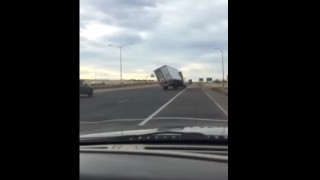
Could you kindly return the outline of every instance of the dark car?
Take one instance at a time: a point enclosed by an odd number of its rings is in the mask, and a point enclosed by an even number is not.
[[[93,95],[93,88],[86,83],[85,81],[81,80],[80,81],[80,88],[79,90],[80,94],[85,94],[89,96],[87,97],[92,97]]]

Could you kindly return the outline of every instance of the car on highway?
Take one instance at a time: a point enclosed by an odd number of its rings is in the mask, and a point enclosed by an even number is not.
[[[210,88],[194,84],[190,87],[173,91],[165,91],[158,86],[136,89],[118,88],[99,92],[91,102],[84,99],[80,99],[80,179],[160,179],[187,179],[191,180],[228,179],[228,129],[227,96],[211,96],[216,94]]]
[[[215,91],[214,87],[227,90],[221,82],[215,86],[205,82],[205,78],[219,79],[223,81],[228,73],[228,1],[217,1],[203,0],[195,5],[181,0],[123,1],[110,0],[104,1],[80,0],[80,69],[79,79],[87,81],[80,83],[80,93],[92,96],[94,91],[94,98],[80,95],[79,102],[79,157],[79,179],[90,180],[112,179],[117,180],[213,180],[228,180],[228,94]]]
[[[93,88],[89,85],[84,80],[80,80],[80,86],[79,91],[81,96],[81,94],[85,94],[89,97],[92,97],[93,95]]]

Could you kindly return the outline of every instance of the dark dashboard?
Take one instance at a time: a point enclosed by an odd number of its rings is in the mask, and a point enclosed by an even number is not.
[[[98,180],[105,179],[120,180],[124,179],[129,180],[142,180],[146,179],[169,180],[219,180],[228,179],[228,165],[227,146],[195,146],[183,145],[179,146],[167,145],[147,145],[131,144],[129,145],[113,145],[91,146],[80,146],[80,179],[85,180]]]

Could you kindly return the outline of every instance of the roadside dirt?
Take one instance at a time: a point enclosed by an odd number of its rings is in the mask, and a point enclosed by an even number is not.
[[[213,91],[217,92],[223,95],[228,96],[228,89],[227,88],[217,87],[211,87],[210,89]]]

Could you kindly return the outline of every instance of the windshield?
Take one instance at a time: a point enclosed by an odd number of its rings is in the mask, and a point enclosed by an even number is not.
[[[84,135],[97,136],[114,137],[127,135],[148,134],[163,132],[178,132],[188,138],[198,133],[199,143],[203,142],[201,134],[213,136],[228,136],[228,129],[228,2],[220,0],[201,0],[194,3],[183,0],[139,0],[135,1],[105,0],[80,0],[80,85],[85,84],[89,85],[85,87],[80,86],[80,121],[80,137]]]

